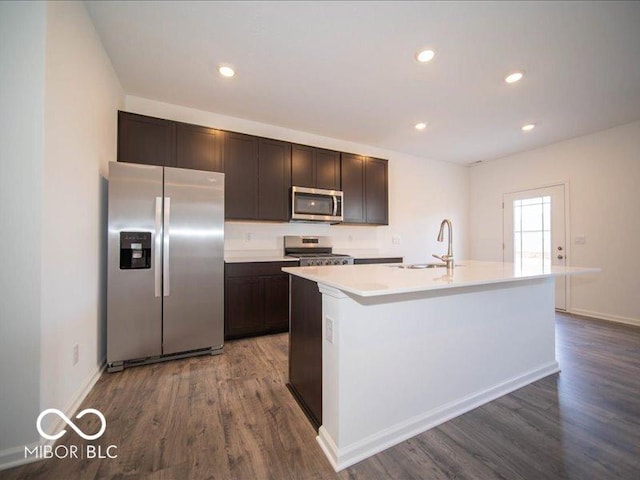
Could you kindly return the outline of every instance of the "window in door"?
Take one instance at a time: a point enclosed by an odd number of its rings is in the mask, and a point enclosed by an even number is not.
[[[518,268],[541,267],[548,269],[551,265],[551,229],[550,218],[551,196],[542,196],[513,201],[514,235],[513,261]]]

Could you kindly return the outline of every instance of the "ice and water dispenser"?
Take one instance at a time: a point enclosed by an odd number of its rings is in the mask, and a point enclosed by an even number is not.
[[[120,232],[120,269],[147,269],[151,268],[151,232]]]

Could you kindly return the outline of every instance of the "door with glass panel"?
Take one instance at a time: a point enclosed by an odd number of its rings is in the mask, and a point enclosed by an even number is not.
[[[552,266],[565,266],[567,261],[566,247],[565,204],[565,189],[563,184],[555,186],[504,194],[503,201],[504,236],[503,247],[503,261],[508,262],[513,262],[518,269],[522,269],[542,267],[547,270]],[[566,277],[556,277],[555,308],[562,310],[566,310]]]

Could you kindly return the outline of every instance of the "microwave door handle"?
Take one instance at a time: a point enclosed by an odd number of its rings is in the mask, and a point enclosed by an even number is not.
[[[337,214],[337,210],[338,206],[337,196],[333,195],[332,197],[333,201],[333,214],[334,218]]]

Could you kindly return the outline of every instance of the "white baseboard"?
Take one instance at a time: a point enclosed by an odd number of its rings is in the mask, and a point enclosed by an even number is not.
[[[80,387],[72,397],[67,407],[62,411],[71,419],[88,394],[93,388],[99,379],[106,366],[106,359],[103,359],[101,363],[97,365],[86,381]],[[58,427],[62,427],[64,423],[62,419],[59,419],[56,425],[56,431],[60,431]],[[48,406],[41,406],[42,409],[51,408]]]
[[[587,310],[571,308],[568,313],[585,316],[593,318],[605,320],[613,322],[620,323],[637,326],[640,326],[640,319],[636,318],[613,315],[604,313]]]
[[[0,451],[0,471],[41,460],[40,458],[29,457],[25,459],[25,448],[32,449],[41,445],[41,442],[35,442],[28,444]]]
[[[56,442],[42,438],[40,440],[26,445],[22,445],[0,451],[0,471],[41,460],[43,459],[39,457],[25,457],[25,447],[32,449],[38,446],[50,445],[53,446]],[[84,383],[72,397],[67,407],[63,411],[67,417],[72,418],[79,407],[100,377],[106,365],[104,359],[94,370]],[[53,425],[52,431],[58,431],[64,427],[64,423],[62,419],[58,419]],[[34,427],[36,420],[34,417]]]
[[[360,441],[345,447],[339,448],[324,427],[320,426],[319,433],[316,439],[336,472],[340,471],[390,447],[406,440],[500,397],[550,375],[560,371],[558,363],[554,361],[550,363],[499,384],[494,387],[450,403],[439,408],[414,417],[385,429]]]

